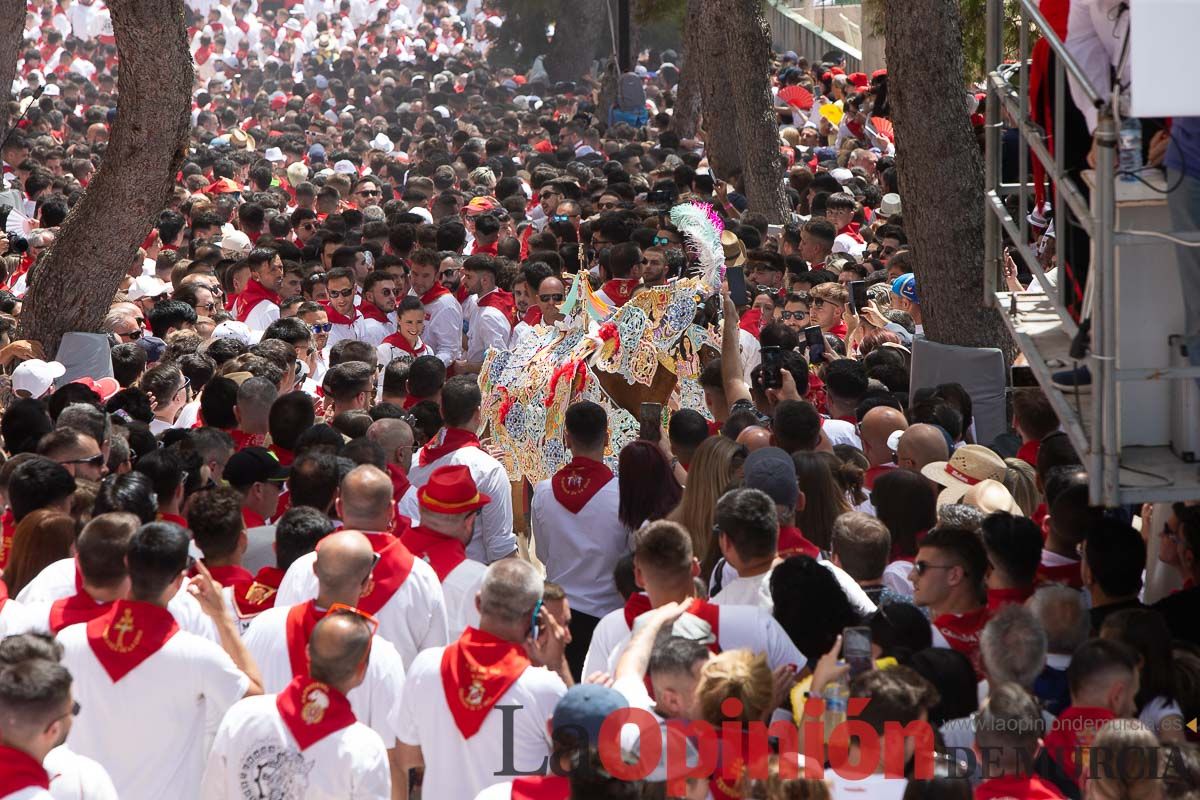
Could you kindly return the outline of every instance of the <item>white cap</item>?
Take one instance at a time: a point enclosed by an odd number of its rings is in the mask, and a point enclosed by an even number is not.
[[[834,169],[830,170],[829,174],[840,183],[843,184],[853,179],[853,173],[848,169],[843,167],[839,167]]]
[[[60,89],[58,85],[54,84],[46,84],[44,91],[45,96],[60,96]]]
[[[221,250],[238,255],[244,255],[250,252],[252,245],[247,235],[243,232],[235,230],[228,233],[224,233],[220,244]]]
[[[270,162],[277,163],[285,161],[286,158],[279,147],[270,147],[265,150],[264,158]]]
[[[355,175],[359,172],[352,162],[345,160],[339,160],[334,165],[334,169],[335,173]]]
[[[170,292],[172,286],[152,275],[142,275],[134,280],[126,294],[131,301],[147,297],[156,297]]]
[[[387,153],[391,153],[395,146],[391,139],[381,132],[370,141],[370,148]]]
[[[900,195],[893,193],[889,193],[882,196],[879,212],[884,216],[892,216],[901,213],[902,208]]]
[[[310,172],[307,166],[300,162],[296,162],[286,167],[286,172],[290,183],[294,185],[307,180]]]
[[[45,361],[38,359],[31,359],[21,363],[16,367],[11,376],[13,392],[26,391],[30,397],[39,398],[49,392],[55,380],[65,374],[67,368],[62,364],[55,361]]]
[[[245,323],[235,320],[226,320],[217,325],[214,329],[211,338],[216,339],[228,338],[238,340],[243,344],[249,346],[252,342],[249,328]]]
[[[299,20],[293,17],[287,20],[284,25],[286,29],[297,32],[302,30],[302,26]],[[292,13],[296,13],[294,9]]]

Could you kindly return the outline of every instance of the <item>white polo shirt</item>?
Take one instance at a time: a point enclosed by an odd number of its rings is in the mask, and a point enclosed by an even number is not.
[[[493,707],[474,736],[464,740],[447,705],[441,673],[441,660],[445,648],[439,647],[421,653],[410,668],[401,718],[400,740],[406,744],[421,747],[425,765],[423,796],[431,798],[472,798],[486,787],[506,779],[494,774],[504,769],[504,751],[507,745],[513,761],[509,766],[526,771],[539,768],[552,751],[546,723],[567,688],[558,675],[544,668],[529,666],[501,697],[496,706],[519,706],[511,713],[509,742],[505,742],[504,713]]]
[[[441,583],[445,599],[450,641],[457,639],[467,627],[478,627],[480,618],[475,601],[480,589],[487,567],[476,561],[467,558],[455,567]]]
[[[463,309],[452,293],[442,295],[424,306],[426,318],[426,322],[422,337],[425,342],[443,362],[448,366],[462,355]]]
[[[56,800],[118,800],[118,794],[105,768],[94,760],[74,753],[67,745],[63,744],[51,750],[43,761],[43,765],[50,777],[50,795]]]
[[[392,643],[407,669],[418,653],[426,648],[445,645],[449,640],[446,606],[442,588],[432,568],[422,560],[414,558],[412,570],[403,583],[375,615],[380,624],[378,635]],[[308,553],[296,560],[289,568],[279,588],[276,599],[276,610],[317,598],[319,586],[314,570],[316,553]]]
[[[468,332],[468,349],[466,360],[471,363],[482,362],[488,348],[506,349],[513,332],[513,327],[503,313],[498,309],[488,306],[479,305],[477,301],[472,312]]]
[[[408,476],[413,489],[424,486],[435,469],[443,466],[467,465],[479,491],[491,497],[491,502],[481,510],[476,522],[474,535],[467,545],[467,557],[485,564],[509,556],[517,549],[517,539],[513,529],[512,490],[508,475],[502,464],[479,447],[470,446],[457,449],[423,466],[419,464],[419,450],[414,456],[413,466],[409,469]],[[411,518],[418,525],[420,517],[420,510],[415,491],[408,491],[400,501],[399,512]]]
[[[206,717],[218,719],[246,692],[250,679],[237,668],[230,656],[215,643],[182,630],[115,684],[88,644],[85,623],[64,628],[57,637],[64,649],[63,664],[72,674],[74,694],[82,708],[71,729],[67,742],[76,753],[96,760],[105,766],[122,800],[154,800],[197,797],[204,765]]]
[[[619,521],[619,483],[614,475],[576,514],[564,507],[555,497],[550,478],[534,486],[531,508],[531,521],[537,557],[546,567],[546,578],[562,586],[573,610],[596,617],[602,617],[609,612],[622,607],[623,600],[614,583],[613,570],[618,560],[628,549],[629,530]]]
[[[364,682],[349,692],[347,697],[358,721],[375,731],[388,747],[393,747],[398,734],[399,712],[405,681],[405,665],[390,642],[377,635],[373,639]],[[283,690],[293,678],[286,634],[286,620],[290,607],[276,607],[263,612],[254,619],[243,636],[243,641],[259,668],[265,693],[274,694]]]
[[[236,703],[227,713],[222,721],[207,762],[201,789],[203,800],[241,800],[245,798],[287,798],[294,800],[391,800],[391,783],[389,761],[384,743],[375,731],[359,722],[331,733],[302,751],[278,711],[275,694],[247,698]]]

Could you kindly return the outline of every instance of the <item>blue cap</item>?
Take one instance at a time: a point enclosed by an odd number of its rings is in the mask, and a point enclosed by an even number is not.
[[[814,150],[814,155],[820,163],[821,162],[831,160],[836,160],[837,156],[837,152],[834,148],[828,147],[819,147]]]
[[[915,278],[914,273],[906,273],[894,279],[891,285],[891,292],[908,300],[913,303],[919,303]]]
[[[613,689],[595,684],[579,684],[570,688],[557,703],[552,718],[552,730],[557,731],[567,728],[572,728],[586,732],[590,746],[595,747],[599,741],[601,727],[609,715],[629,705],[622,694]]]
[[[315,143],[309,147],[308,156],[310,161],[323,161],[325,158],[325,148],[319,143]]]

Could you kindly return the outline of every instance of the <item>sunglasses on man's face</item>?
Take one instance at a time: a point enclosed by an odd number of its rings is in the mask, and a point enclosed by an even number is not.
[[[73,464],[78,464],[96,466],[101,466],[104,464],[105,460],[103,453],[98,453],[94,455],[84,458],[74,459],[66,461],[60,463],[64,465]]]
[[[539,297],[542,302],[563,302],[565,297],[564,294],[540,294]]]
[[[117,335],[121,337],[127,338],[132,340],[136,340],[140,338],[143,334],[143,330],[139,328],[132,331],[125,333],[118,333]]]
[[[316,224],[313,222],[305,222],[297,226],[301,229],[311,231],[316,229]]]
[[[783,310],[780,315],[782,320],[788,320],[792,319],[801,320],[807,316],[806,312],[802,311],[791,311]]]
[[[382,192],[378,190],[375,190],[360,190],[357,194],[365,196],[381,196]]]
[[[332,324],[327,322],[322,324],[314,324],[309,326],[312,332],[316,334],[329,333],[332,328]]]
[[[354,292],[354,288],[349,288],[342,290],[328,290],[328,293],[331,298],[345,298],[353,296]]]
[[[653,240],[653,246],[667,246],[673,244],[672,240],[666,237],[660,236],[655,236]]]

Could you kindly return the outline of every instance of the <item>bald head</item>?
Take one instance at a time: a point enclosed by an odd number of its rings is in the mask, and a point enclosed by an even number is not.
[[[324,616],[315,626],[310,637],[307,650],[310,664],[310,674],[314,679],[328,684],[344,693],[361,683],[366,670],[360,671],[360,667],[364,666],[372,636],[371,631],[365,620],[353,613],[341,611]]]
[[[738,444],[745,446],[748,452],[753,452],[759,449],[771,446],[771,435],[769,431],[761,426],[752,425],[743,429],[739,434],[736,440]]]
[[[368,439],[377,444],[384,450],[389,464],[395,464],[407,471],[411,461],[414,438],[411,427],[404,421],[392,418],[379,419],[371,425],[367,432]]]
[[[950,457],[946,438],[941,429],[930,424],[918,423],[908,428],[900,438],[897,454],[897,463],[901,468],[919,472],[922,467],[936,461],[946,461]]]
[[[340,491],[337,503],[339,513],[346,527],[370,531],[383,531],[390,528],[394,514],[392,481],[386,473],[374,466],[362,465],[349,472],[340,484]]]
[[[867,412],[860,424],[860,429],[864,452],[873,467],[893,461],[893,453],[886,443],[893,432],[906,430],[908,425],[903,413],[893,408],[879,405]]]
[[[319,542],[314,568],[319,584],[319,598],[326,607],[334,602],[342,602],[355,607],[370,574],[375,558],[370,542],[360,531],[344,530],[325,537]]]

